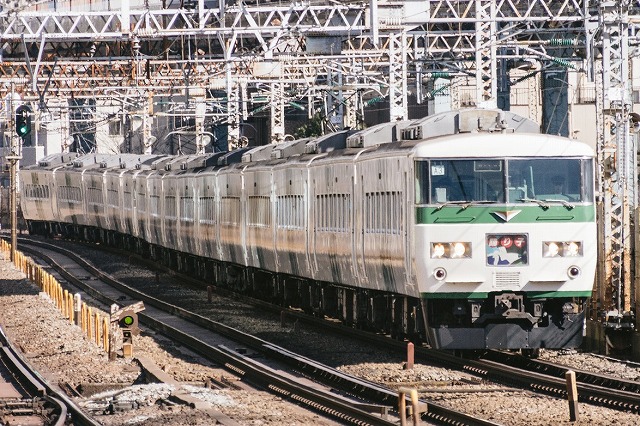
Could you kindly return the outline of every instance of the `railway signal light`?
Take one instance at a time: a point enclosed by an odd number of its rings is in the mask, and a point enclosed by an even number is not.
[[[138,329],[138,315],[132,310],[124,310],[119,316],[118,321],[118,326],[124,329],[129,329],[133,330]]]
[[[26,105],[21,105],[16,109],[15,118],[15,129],[16,133],[19,137],[24,138],[31,132],[31,117],[32,111],[30,107]]]

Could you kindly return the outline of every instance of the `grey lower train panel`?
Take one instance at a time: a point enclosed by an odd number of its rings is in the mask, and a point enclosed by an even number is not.
[[[429,328],[428,330],[431,346],[437,349],[501,349],[542,348],[555,349],[580,347],[583,337],[585,313],[577,314],[570,320],[564,321],[561,326],[553,323],[546,327],[542,327],[527,329],[516,323],[489,324],[484,328]]]

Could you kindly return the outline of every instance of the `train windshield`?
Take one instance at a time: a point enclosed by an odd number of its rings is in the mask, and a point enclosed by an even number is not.
[[[508,191],[507,198],[510,203],[528,202],[535,200],[544,202],[553,201],[563,201],[571,203],[578,202],[593,202],[593,175],[592,160],[588,159],[554,158],[541,158],[539,159],[513,159],[507,161],[508,175]]]
[[[573,158],[528,158],[526,159],[437,159],[416,161],[416,200],[418,204],[469,203],[521,203],[536,202],[541,203],[556,202],[560,203],[593,202],[593,167],[591,159]]]

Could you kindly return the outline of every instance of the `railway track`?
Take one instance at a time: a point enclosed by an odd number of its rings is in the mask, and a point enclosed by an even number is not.
[[[640,413],[640,383],[569,367],[524,357],[520,355],[497,351],[488,351],[479,359],[464,359],[449,352],[434,350],[423,346],[415,345],[415,360],[423,362],[473,373],[491,381],[562,398],[567,398],[567,391],[565,375],[568,370],[574,371],[576,375],[579,401],[619,410]],[[302,313],[292,312],[290,314],[302,320],[329,327],[338,332],[349,336],[376,344],[389,346],[400,352],[406,351],[406,344],[386,337],[342,326],[337,326],[324,320],[311,317]]]
[[[579,400],[618,409],[640,413],[640,383],[634,381],[621,379],[603,374],[598,374],[588,371],[570,368],[552,363],[534,359],[530,359],[519,355],[493,351],[487,351],[480,361],[488,366],[495,363],[501,366],[507,366],[511,369],[521,370],[530,372],[531,387],[537,387],[549,393],[566,397],[565,373],[569,370],[575,371],[578,384]]]
[[[65,425],[88,426],[98,426],[98,423],[94,421],[81,410],[61,392],[51,386],[43,379],[39,375],[13,346],[0,327],[0,424],[6,425],[13,424],[46,425],[61,426]]]
[[[42,259],[54,268],[66,281],[107,306],[128,299],[144,301],[146,310],[138,314],[141,322],[210,359],[241,375],[244,379],[281,396],[309,406],[347,423],[380,425],[397,424],[397,411],[398,393],[373,383],[353,377],[260,339],[143,293],[108,276],[74,253],[51,244],[29,239],[20,239],[20,250]],[[496,423],[476,418],[454,410],[425,401],[420,402],[427,412],[422,415],[423,420],[444,424],[471,425],[495,425]],[[235,350],[240,346],[242,351]]]
[[[519,355],[496,351],[488,351],[480,359],[465,359],[448,352],[435,350],[426,347],[415,345],[415,359],[422,362],[473,373],[491,381],[561,398],[567,398],[565,373],[570,370],[576,373],[579,401],[619,410],[640,413],[640,383],[582,370],[578,370],[565,366],[528,358]],[[389,346],[400,352],[406,351],[406,343],[393,340],[387,337],[341,326],[337,326],[324,320],[313,318],[301,313],[291,312],[290,314],[302,320],[329,327],[335,331],[349,336],[376,344]]]
[[[480,359],[464,359],[447,352],[434,350],[416,345],[416,361],[452,368],[473,373],[488,380],[566,399],[566,382],[564,375],[570,368],[563,366],[539,361],[502,352],[488,352]],[[577,373],[579,401],[620,410],[640,413],[640,386],[635,382],[573,369]],[[312,374],[316,371],[323,371],[326,383],[343,383],[346,389],[357,389],[357,394],[370,396],[374,403],[389,407],[394,406],[398,394],[385,390],[381,391],[361,385],[350,376],[346,379],[333,369],[333,374],[326,373],[323,368],[312,362],[300,362],[304,357],[285,355],[288,351],[274,346],[268,349],[271,357],[281,358],[306,374]],[[386,337],[343,326],[296,311],[287,310],[287,315],[301,321],[308,322],[354,338],[393,348],[400,353],[406,351],[406,342],[399,342]],[[423,415],[424,420],[440,418],[441,407],[421,400],[430,413]],[[282,311],[282,307],[276,306],[249,298],[244,298],[267,309]],[[224,293],[224,290],[216,289],[216,293]],[[476,424],[463,421],[458,424]],[[193,283],[202,288],[202,283]]]

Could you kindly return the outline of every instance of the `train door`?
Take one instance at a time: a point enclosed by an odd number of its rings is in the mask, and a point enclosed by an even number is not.
[[[310,251],[308,245],[309,240],[308,221],[309,208],[307,199],[309,191],[307,187],[308,177],[306,169],[297,164],[287,167],[273,168],[274,194],[276,207],[273,213],[274,217],[274,231],[277,271],[287,274],[303,276],[310,276],[311,271],[309,263]]]
[[[353,245],[355,274],[360,284],[365,285],[367,278],[365,262],[365,232],[364,225],[365,221],[364,214],[365,190],[365,180],[363,163],[357,163],[356,172],[354,179],[356,183],[354,190],[354,209],[359,211],[355,214],[354,233],[354,241]]]
[[[125,223],[124,224],[125,229],[131,236],[135,237],[139,236],[138,224],[137,222],[136,199],[135,175],[137,172],[127,171],[122,174],[123,190],[123,211]]]
[[[361,182],[359,193],[362,197],[361,212],[362,229],[358,231],[362,240],[358,244],[360,258],[358,264],[361,276],[361,282],[364,287],[392,292],[401,292],[405,286],[405,253],[406,212],[407,208],[405,201],[406,191],[406,162],[402,156],[389,156],[384,158],[377,158],[362,162],[359,175]]]
[[[164,246],[172,250],[178,247],[179,236],[181,235],[181,224],[179,219],[178,202],[179,197],[178,184],[179,180],[174,172],[169,171],[163,175],[160,183],[161,191],[161,216],[162,230]]]
[[[316,169],[309,164],[307,170],[307,226],[308,234],[307,255],[310,274],[312,278],[317,279],[318,265],[316,254],[316,224],[317,220],[316,218],[319,213],[317,210],[317,205],[315,201],[316,193]]]
[[[403,175],[404,191],[405,195],[404,200],[403,220],[405,225],[402,231],[405,255],[404,256],[405,281],[407,286],[415,286],[413,254],[413,231],[415,223],[414,204],[415,195],[414,186],[414,171],[413,169],[414,161],[410,160],[405,162],[408,166]]]

